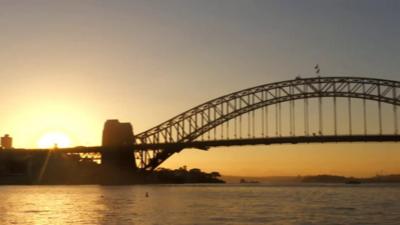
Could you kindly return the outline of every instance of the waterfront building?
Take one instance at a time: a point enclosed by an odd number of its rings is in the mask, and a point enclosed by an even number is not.
[[[1,148],[6,149],[11,149],[12,147],[12,137],[10,137],[7,133],[5,136],[1,137]]]

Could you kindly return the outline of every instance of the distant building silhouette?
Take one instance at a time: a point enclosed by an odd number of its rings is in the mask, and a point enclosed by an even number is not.
[[[118,120],[114,119],[112,120],[107,120],[104,125],[102,141],[102,146],[109,147],[111,151],[105,152],[107,153],[102,153],[101,161],[102,165],[106,167],[121,168],[137,168],[136,165],[133,153],[125,147],[133,145],[135,141],[132,127],[130,123],[120,123]]]
[[[11,149],[12,147],[12,138],[7,134],[3,137],[1,137],[1,148],[7,149]]]

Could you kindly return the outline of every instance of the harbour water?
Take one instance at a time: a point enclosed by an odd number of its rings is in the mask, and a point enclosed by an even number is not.
[[[304,224],[347,224],[369,224],[392,225],[399,224],[400,218],[400,185],[365,185],[349,185],[343,184],[333,185],[299,184],[218,184],[214,185],[148,185],[124,186],[0,186],[0,224],[145,224],[157,224],[161,225],[170,224],[178,225],[189,224],[213,224],[217,225],[232,224],[277,224],[281,225]]]

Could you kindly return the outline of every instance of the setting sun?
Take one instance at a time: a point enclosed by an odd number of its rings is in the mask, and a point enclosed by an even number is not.
[[[61,148],[70,147],[71,143],[70,138],[65,133],[59,132],[50,132],[43,135],[38,142],[38,147],[41,148],[48,148],[59,147]]]

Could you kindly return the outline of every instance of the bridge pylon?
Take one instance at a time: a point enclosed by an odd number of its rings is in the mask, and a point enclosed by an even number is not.
[[[132,127],[130,123],[122,123],[115,119],[113,120],[106,120],[103,131],[102,144],[104,151],[101,152],[101,163],[105,168],[124,169],[137,169],[133,151],[125,146],[133,146],[135,141]]]

